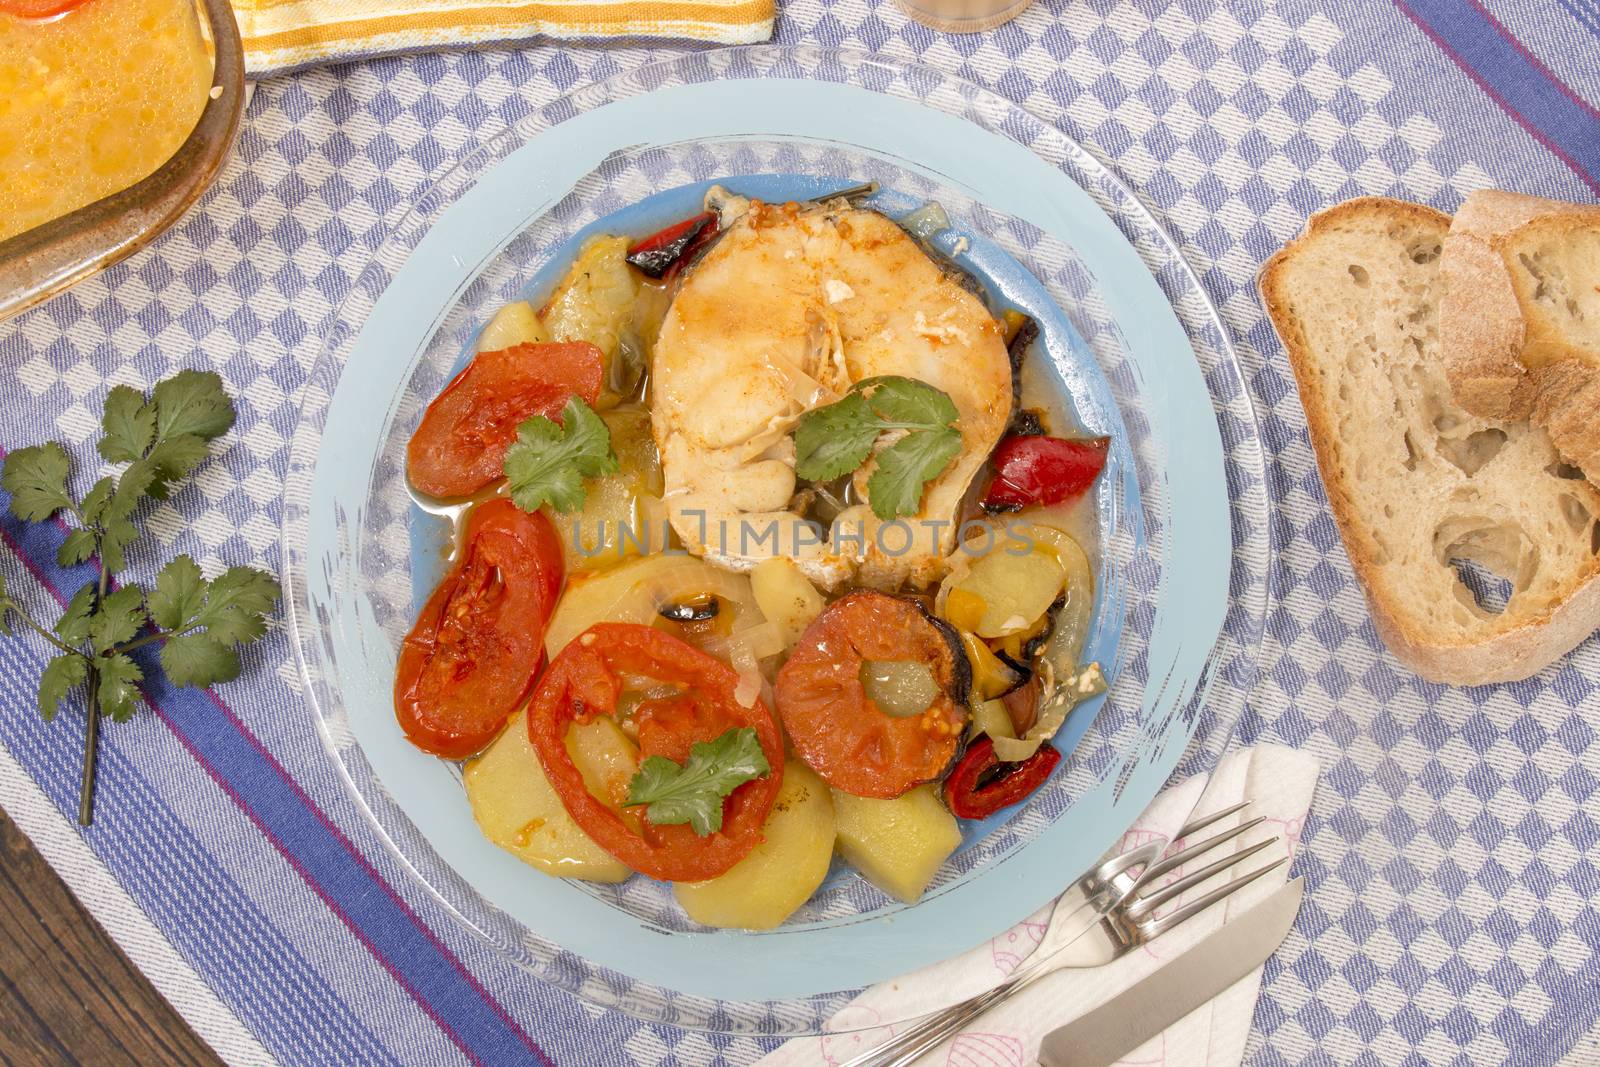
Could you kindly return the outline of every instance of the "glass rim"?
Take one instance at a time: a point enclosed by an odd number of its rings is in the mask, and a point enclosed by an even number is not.
[[[1255,446],[1258,484],[1264,484],[1264,461],[1253,400],[1226,329],[1181,251],[1123,180],[1064,133],[996,93],[919,64],[889,61],[847,50],[761,45],[685,55],[642,66],[584,87],[458,154],[450,167],[433,182],[414,208],[392,226],[345,300],[331,314],[318,335],[324,342],[306,387],[332,395],[351,347],[365,321],[348,313],[365,283],[377,283],[374,301],[409,253],[397,246],[430,230],[434,214],[471,186],[511,150],[590,107],[651,91],[654,74],[723,59],[736,64],[741,55],[773,63],[836,62],[846,69],[889,72],[930,82],[932,91],[953,85],[983,105],[1027,115],[1057,137],[1072,163],[1093,175],[1120,202],[1113,212],[1092,189],[1086,191],[1123,229],[1122,211],[1139,230],[1137,236],[1124,235],[1165,292],[1167,287],[1150,260],[1164,253],[1162,264],[1177,276],[1169,282],[1182,290],[1173,300],[1175,314],[1181,298],[1214,334],[1215,370],[1229,371]],[[391,854],[456,920],[514,962],[592,1001],[653,1021],[720,1032],[809,1033],[808,1029],[768,1031],[704,1023],[675,1012],[644,1008],[597,982],[570,984],[551,977],[549,961],[526,962],[522,949],[485,930],[416,867],[371,808],[331,733],[316,675],[316,634],[303,571],[307,561],[303,524],[309,520],[297,491],[308,492],[322,425],[310,426],[305,415],[294,436],[283,518],[284,576],[290,592],[288,617],[296,658],[323,742],[361,813]],[[1270,524],[1249,534],[1262,571],[1241,612],[1243,633],[1235,636],[1225,623],[1210,654],[1219,669],[1209,670],[1194,699],[1201,704],[1221,672],[1230,672],[1238,705],[1223,733],[1192,732],[1189,747],[1204,741],[1206,757],[1180,760],[1180,767],[1195,770],[1225,750],[1254,682],[1255,656],[1271,596],[1263,575],[1274,550]],[[1235,554],[1240,550],[1239,506],[1230,506]],[[997,121],[986,129],[1001,136],[1010,136]],[[1193,341],[1193,331],[1180,313],[1180,322]],[[1045,159],[1059,170],[1067,164]],[[924,106],[939,107],[923,95]]]

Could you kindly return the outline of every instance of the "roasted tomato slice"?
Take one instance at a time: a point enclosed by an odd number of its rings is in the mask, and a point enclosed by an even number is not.
[[[661,629],[633,623],[599,623],[571,641],[550,664],[534,695],[527,720],[530,740],[569,814],[595,842],[636,871],[660,880],[699,881],[723,874],[762,841],[762,827],[782,785],[783,741],[775,720],[763,701],[746,708],[733,697],[738,677],[732,668]],[[588,790],[565,745],[570,723],[616,713],[625,688],[655,693],[632,710],[642,759],[658,754],[682,764],[695,742],[712,741],[731,728],[754,727],[772,772],[738,786],[724,801],[722,829],[702,838],[688,825],[653,825],[639,807],[639,833]]]
[[[972,670],[956,633],[912,601],[878,592],[852,592],[831,605],[808,627],[776,679],[775,696],[778,711],[796,753],[832,786],[859,797],[896,798],[917,784],[939,778],[957,755],[964,726]],[[868,696],[860,676],[862,661],[921,661],[929,666],[940,693],[922,714],[896,717],[883,712]]]
[[[407,737],[419,748],[442,757],[460,759],[474,754],[495,737],[529,692],[542,658],[545,627],[561,591],[563,567],[559,536],[543,514],[525,512],[503,498],[474,507],[468,515],[461,556],[430,597],[400,648],[395,687],[396,715]]]
[[[566,343],[522,343],[506,349],[478,353],[429,406],[408,446],[408,471],[412,484],[420,491],[441,498],[468,496],[502,477],[504,452],[515,439],[518,425],[535,414],[555,418],[574,394],[592,406],[599,396],[604,376],[604,360],[599,348],[586,342]]]

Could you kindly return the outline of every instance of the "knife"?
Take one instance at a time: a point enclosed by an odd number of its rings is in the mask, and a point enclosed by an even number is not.
[[[1040,1048],[1040,1067],[1108,1067],[1254,971],[1275,952],[1292,927],[1303,897],[1304,879],[1299,877],[1206,937],[1168,963],[1102,1005],[1047,1035]]]

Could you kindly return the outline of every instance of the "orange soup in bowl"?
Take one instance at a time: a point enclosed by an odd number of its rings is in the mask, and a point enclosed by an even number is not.
[[[214,70],[211,52],[192,0],[0,0],[0,241],[136,184],[170,159],[193,130],[208,99]]]

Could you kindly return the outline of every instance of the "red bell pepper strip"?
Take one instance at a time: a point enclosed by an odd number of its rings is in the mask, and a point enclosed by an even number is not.
[[[1003,439],[990,458],[996,473],[982,501],[983,507],[990,511],[1015,511],[1030,505],[1059,503],[1082,494],[1091,486],[1104,468],[1109,448],[1109,438],[1079,439],[1014,435]]]
[[[628,248],[625,260],[651,278],[658,279],[669,277],[718,231],[718,216],[711,212],[705,212],[679,222],[641,240]]]
[[[982,819],[1027,798],[1045,782],[1061,759],[1060,751],[1045,743],[1027,760],[1013,765],[998,778],[984,782],[989,773],[1003,766],[995,756],[992,739],[982,736],[967,751],[945,782],[944,793],[947,805],[955,816],[967,819]]]

